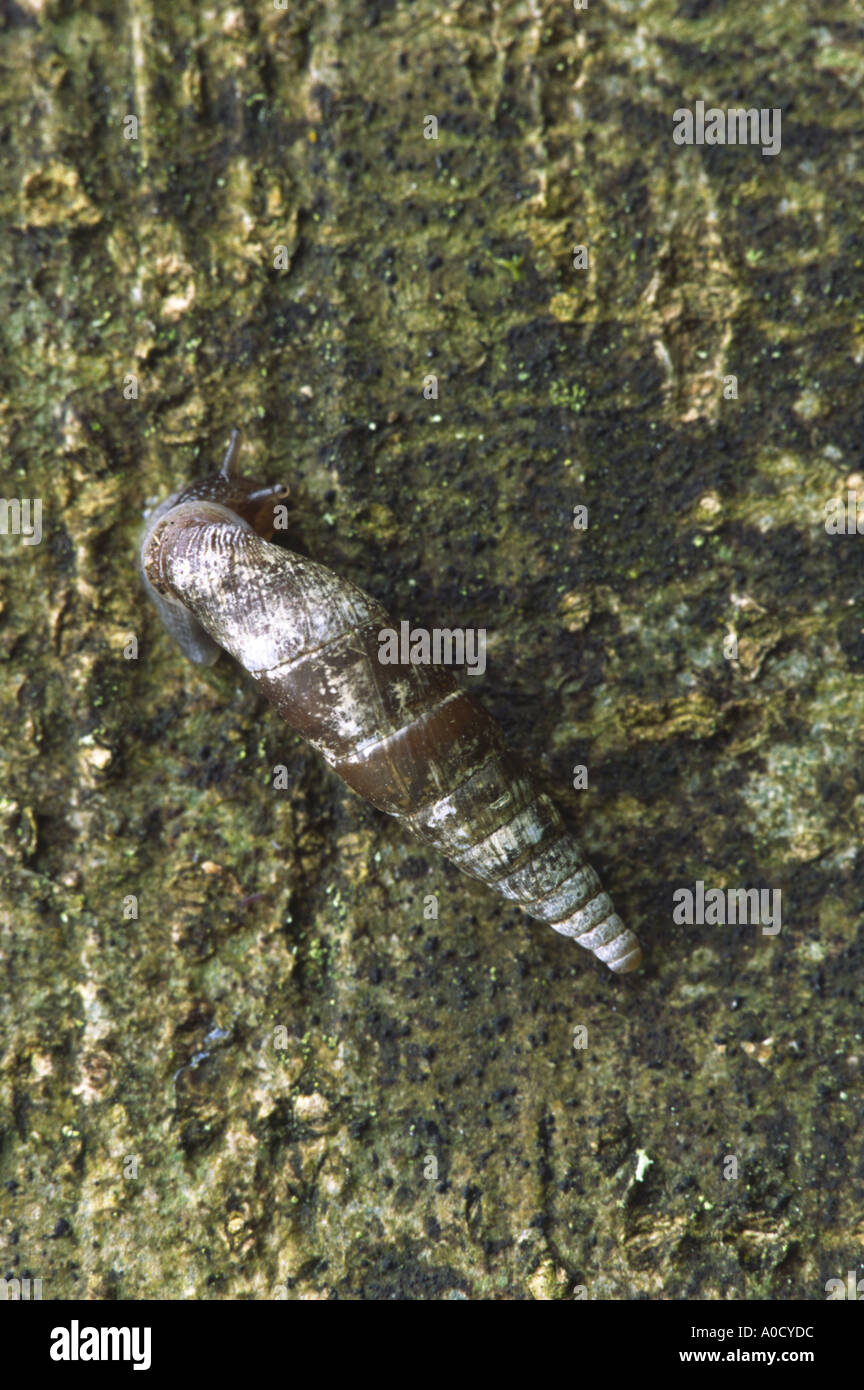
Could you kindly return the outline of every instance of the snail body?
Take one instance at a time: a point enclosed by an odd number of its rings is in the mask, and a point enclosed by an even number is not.
[[[321,564],[272,544],[274,502],[286,491],[235,475],[236,434],[220,473],[173,495],[152,515],[142,544],[140,568],[166,627],[192,661],[210,665],[224,649],[251,675],[279,715],[317,750],[348,785],[376,807],[401,820],[414,835],[560,933],[574,938],[617,973],[630,972],[642,961],[639,943],[624,925],[552,801],[517,764],[496,721],[441,666],[381,665],[379,633],[393,624],[381,604]]]

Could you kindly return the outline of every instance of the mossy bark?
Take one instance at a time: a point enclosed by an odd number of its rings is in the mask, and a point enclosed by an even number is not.
[[[0,200],[10,254],[0,264],[4,362],[2,496],[42,500],[42,543],[0,536],[0,707],[3,719],[0,1124],[0,1274],[43,1278],[43,1297],[448,1297],[817,1298],[859,1258],[864,648],[862,537],[828,535],[823,508],[850,487],[861,490],[862,245],[857,102],[864,59],[845,6],[762,5],[738,4],[380,3],[202,6],[190,0],[111,7],[21,0],[7,8],[4,164]],[[244,427],[246,470],[294,488],[293,541],[420,625],[485,627],[490,635],[487,675],[473,685],[578,828],[622,915],[644,942],[648,965],[624,982],[417,846],[329,775],[226,663],[204,674],[183,662],[146,610],[135,566],[144,506],[217,465],[232,426]],[[697,102],[782,109],[782,152],[673,144],[672,112]],[[783,890],[783,929],[674,925],[671,894],[696,882]],[[588,766],[589,790],[571,790],[573,765]],[[290,791],[273,790],[277,764],[290,769]]]

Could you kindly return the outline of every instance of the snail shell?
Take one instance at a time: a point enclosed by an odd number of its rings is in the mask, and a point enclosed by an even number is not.
[[[281,717],[321,753],[331,768],[354,790],[378,808],[401,820],[415,836],[561,934],[572,937],[618,974],[634,970],[642,960],[638,940],[623,924],[556,808],[512,757],[499,726],[442,666],[380,664],[380,630],[393,626],[389,615],[375,600],[319,563],[271,544],[274,501],[287,491],[235,476],[236,432],[221,472],[171,496],[151,517],[142,545],[141,565],[147,587],[169,632],[192,660],[210,665],[223,648],[251,675]]]

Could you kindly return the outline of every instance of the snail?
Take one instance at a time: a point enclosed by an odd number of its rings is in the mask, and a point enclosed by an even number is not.
[[[500,727],[442,666],[381,664],[379,634],[393,625],[376,600],[322,565],[270,542],[276,528],[275,509],[288,489],[238,476],[238,431],[234,432],[220,472],[173,494],[151,515],[141,546],[141,568],[148,591],[168,632],[193,662],[211,665],[224,649],[251,675],[278,714],[318,751],[347,785],[381,810],[401,820],[415,836],[561,934],[575,939],[618,974],[633,971],[642,960],[638,939],[624,926],[550,797],[538,789],[508,749]]]

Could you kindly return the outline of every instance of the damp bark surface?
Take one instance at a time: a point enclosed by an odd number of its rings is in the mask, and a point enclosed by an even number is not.
[[[816,1299],[861,1256],[864,537],[826,531],[825,505],[864,486],[862,465],[862,27],[843,5],[797,6],[747,4],[373,4],[69,6],[20,0],[0,20],[3,52],[1,497],[41,502],[41,538],[0,534],[0,957],[0,1276],[42,1278],[43,1298]],[[415,626],[487,629],[486,674],[467,679],[559,805],[647,954],[642,971],[623,980],[416,844],[340,784],[225,660],[208,672],[184,662],[146,606],[135,565],[144,508],[219,463],[231,427],[243,427],[245,471],[292,487],[290,544],[346,575]],[[697,103],[782,110],[782,149],[674,144],[672,113]],[[674,894],[696,886],[782,893],[782,927],[675,923]]]

